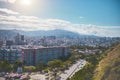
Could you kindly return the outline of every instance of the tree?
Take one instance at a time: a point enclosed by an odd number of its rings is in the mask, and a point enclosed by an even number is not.
[[[67,80],[70,80],[70,78],[67,78]]]
[[[24,71],[27,72],[32,72],[36,71],[36,67],[34,66],[24,66]]]
[[[36,65],[37,70],[42,71],[44,69],[44,65],[42,61],[41,60],[37,66]]]
[[[3,72],[8,72],[12,71],[12,65],[7,61],[2,61],[0,64],[0,71]]]
[[[57,59],[54,59],[56,60],[50,61],[46,64],[49,66],[50,70],[53,70],[57,68],[57,69],[61,69],[60,68],[62,64],[62,61]]]
[[[13,71],[16,72],[18,67],[23,67],[23,62],[19,60],[17,62],[16,60],[14,64],[13,65]]]
[[[50,61],[46,64],[50,67],[56,68],[57,67],[61,67],[59,66],[63,63],[62,62],[61,60],[54,59],[56,60]]]

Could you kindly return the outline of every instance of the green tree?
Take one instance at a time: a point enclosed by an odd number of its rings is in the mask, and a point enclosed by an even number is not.
[[[37,66],[36,65],[37,70],[42,71],[44,68],[44,64],[41,60]]]
[[[60,68],[60,67],[62,63],[62,61],[57,59],[56,59],[52,61],[50,61],[46,64],[50,67],[50,69]]]
[[[24,71],[27,72],[32,72],[36,71],[36,67],[34,66],[24,66]]]
[[[7,61],[2,61],[0,64],[0,71],[3,72],[8,72],[12,71],[12,65]]]
[[[23,67],[23,62],[19,60],[15,61],[15,63],[13,65],[13,71],[16,72],[18,67]]]

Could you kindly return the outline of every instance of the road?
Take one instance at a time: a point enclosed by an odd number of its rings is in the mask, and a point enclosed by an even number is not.
[[[45,80],[45,75],[39,74],[35,74],[37,75],[30,75],[31,79],[29,80]]]
[[[5,78],[1,77],[0,76],[0,80],[5,80]]]
[[[66,80],[67,78],[71,78],[75,73],[84,67],[87,62],[84,60],[80,60],[78,61],[70,67],[69,68],[69,69],[64,71],[66,72],[59,75],[61,78],[60,80]],[[36,74],[34,75],[30,75],[31,79],[29,80],[45,80],[45,75],[40,74]],[[0,77],[0,80],[6,80],[4,78]]]
[[[67,78],[71,78],[74,74],[85,66],[86,62],[85,60],[80,60],[78,61],[74,64],[67,70],[65,70],[65,73],[60,74],[61,80],[66,80]]]

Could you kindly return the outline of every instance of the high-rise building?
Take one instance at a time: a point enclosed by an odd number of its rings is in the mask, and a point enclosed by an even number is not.
[[[18,45],[23,45],[24,43],[24,35],[20,35],[19,32],[15,37],[15,44]]]
[[[45,63],[51,60],[56,59],[60,57],[63,57],[64,58],[70,55],[69,49],[66,47],[44,47],[42,48],[22,48],[22,59],[26,65],[36,65],[41,61]]]
[[[25,42],[24,41],[24,35],[21,35],[21,41]]]
[[[0,40],[0,47],[3,46],[3,40]]]
[[[22,57],[21,52],[21,50],[19,49],[0,49],[0,61],[4,61],[5,60],[9,62],[9,63],[13,63],[17,60],[21,60],[21,55]]]
[[[6,46],[10,46],[14,44],[13,41],[14,40],[6,40]]]

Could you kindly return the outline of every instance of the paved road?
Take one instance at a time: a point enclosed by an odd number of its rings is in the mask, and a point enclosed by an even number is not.
[[[30,75],[31,79],[29,80],[45,80],[45,75],[37,74],[35,75]]]
[[[5,78],[0,77],[0,80],[5,80]]]
[[[78,62],[74,64],[68,69],[70,70],[66,70],[65,73],[60,74],[61,80],[66,80],[67,78],[71,78],[74,74],[85,66],[86,62],[85,60],[78,60],[80,61],[76,61]]]

